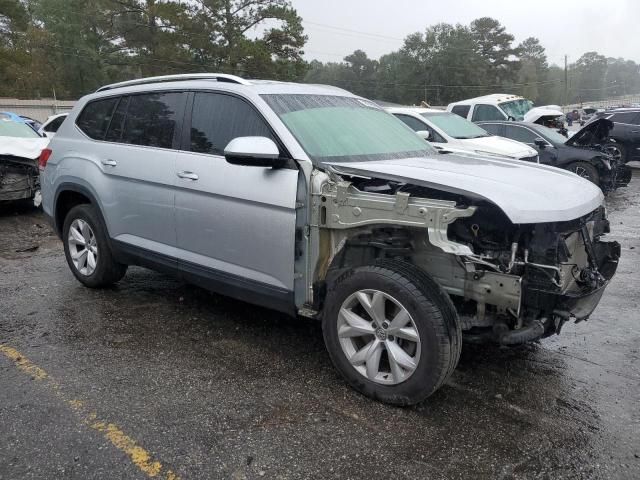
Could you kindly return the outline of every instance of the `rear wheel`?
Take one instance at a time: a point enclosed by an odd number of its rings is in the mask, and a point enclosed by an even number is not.
[[[448,297],[432,279],[409,264],[402,262],[387,261],[374,265],[355,268],[342,275],[334,284],[327,295],[323,320],[323,332],[328,351],[333,363],[349,384],[359,392],[384,402],[399,405],[414,404],[426,398],[441,386],[456,366],[460,355],[461,335],[455,310]]]
[[[127,266],[114,261],[104,228],[93,206],[86,204],[75,206],[70,210],[65,218],[62,235],[67,262],[72,272],[77,279],[86,286],[92,288],[98,288],[108,286],[120,280],[126,272]]]
[[[577,174],[581,177],[586,179],[597,185],[601,184],[600,183],[600,176],[598,171],[596,167],[591,164],[586,162],[579,161],[571,163],[567,166],[567,170]]]

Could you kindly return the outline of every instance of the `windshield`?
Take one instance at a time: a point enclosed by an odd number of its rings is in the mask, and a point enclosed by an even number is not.
[[[41,138],[33,129],[26,124],[14,121],[3,116],[0,116],[0,136],[8,137],[29,138]]]
[[[403,123],[371,102],[353,97],[305,94],[270,94],[262,96],[287,127],[305,151],[314,162],[355,162],[430,156],[437,155],[436,151]]]
[[[443,131],[448,135],[456,139],[472,139],[490,136],[490,134],[475,124],[463,118],[458,115],[446,112],[424,112],[421,115]]]
[[[562,135],[555,130],[551,128],[544,126],[537,126],[536,131],[553,143],[563,144],[567,141],[567,137]]]
[[[509,116],[513,118],[518,121],[522,121],[526,113],[533,108],[533,104],[530,100],[524,99],[520,99],[507,102],[500,103],[499,105],[502,110]]]

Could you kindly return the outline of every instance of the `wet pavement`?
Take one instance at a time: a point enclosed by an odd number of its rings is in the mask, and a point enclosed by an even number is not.
[[[559,478],[640,479],[640,169],[630,187],[612,194],[607,201],[614,239],[622,243],[623,256],[617,273],[590,321],[564,326],[563,334],[520,349],[465,345],[458,368],[448,382],[428,400],[412,408],[395,408],[371,401],[348,388],[333,368],[323,346],[320,324],[310,320],[296,319],[212,294],[164,275],[132,267],[123,281],[110,290],[90,290],[81,286],[68,270],[59,240],[52,234],[41,213],[28,207],[0,207],[0,344],[5,351],[0,353],[0,479],[180,478],[184,479],[299,478],[447,478]]]

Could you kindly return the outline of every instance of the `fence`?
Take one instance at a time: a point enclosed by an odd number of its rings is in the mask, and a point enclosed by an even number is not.
[[[53,99],[25,100],[8,98],[0,98],[0,111],[9,111],[24,116],[32,118],[43,123],[50,115],[67,112],[73,107],[75,101],[57,101]]]

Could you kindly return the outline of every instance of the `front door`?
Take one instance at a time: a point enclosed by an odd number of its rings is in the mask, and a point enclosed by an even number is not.
[[[206,92],[192,93],[191,112],[186,121],[187,134],[182,147],[189,151],[180,153],[176,166],[176,214],[178,263],[185,276],[210,282],[212,288],[240,299],[249,290],[252,296],[250,301],[278,308],[283,307],[270,302],[292,303],[295,252],[296,198],[298,170],[294,168],[278,169],[232,165],[225,160],[223,153],[226,146],[233,138],[245,136],[262,136],[277,140],[263,117],[244,99],[229,94]]]

